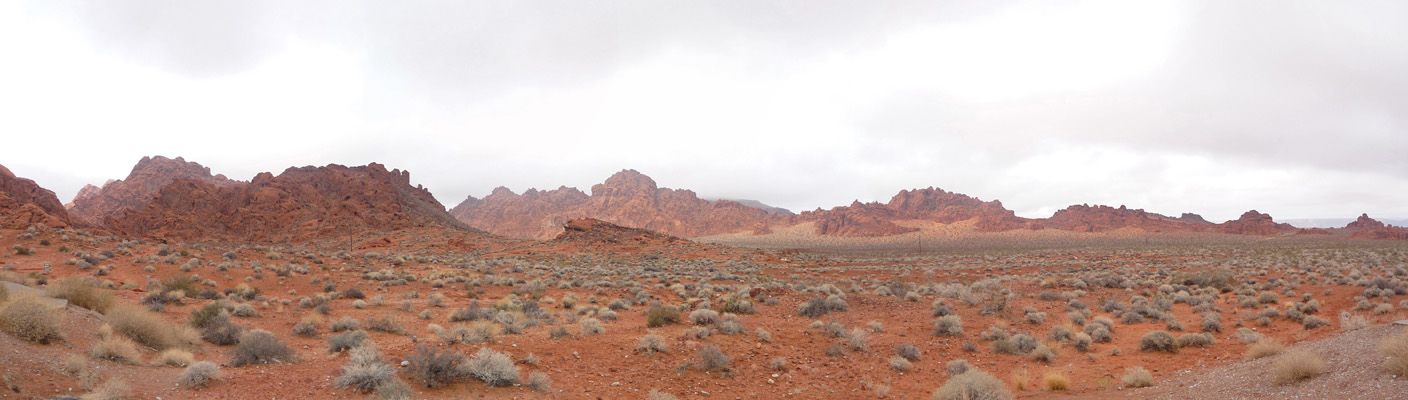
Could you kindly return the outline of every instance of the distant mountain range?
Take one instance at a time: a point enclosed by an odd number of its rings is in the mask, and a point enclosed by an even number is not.
[[[1357,219],[1354,217],[1346,217],[1342,218],[1308,218],[1284,219],[1281,221],[1299,228],[1341,228]],[[1385,224],[1402,227],[1408,225],[1408,218],[1375,218]]]

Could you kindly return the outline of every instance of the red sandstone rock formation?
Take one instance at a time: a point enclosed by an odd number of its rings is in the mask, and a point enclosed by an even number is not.
[[[817,234],[847,236],[882,236],[913,231],[916,229],[898,226],[892,221],[907,220],[924,220],[947,224],[976,218],[979,231],[992,232],[1026,228],[1031,227],[1031,221],[1015,216],[1014,211],[1005,209],[999,201],[984,202],[976,198],[931,187],[926,189],[904,190],[896,194],[887,204],[854,202],[849,206],[804,212],[790,219],[791,223],[816,222]]]
[[[1139,209],[1129,209],[1122,205],[1118,208],[1101,205],[1092,206],[1084,205],[1074,205],[1056,212],[1051,218],[1040,220],[1040,227],[1080,232],[1101,232],[1124,228],[1136,228],[1152,232],[1186,231],[1200,228],[1186,221]]]
[[[1385,225],[1386,224],[1368,217],[1367,214],[1362,214],[1357,220],[1348,224],[1344,229],[1351,232],[1350,237],[1358,239],[1385,240],[1408,240],[1408,228]]]
[[[728,200],[707,201],[700,199],[693,191],[661,188],[650,178],[633,170],[624,170],[613,175],[604,182],[593,186],[590,195],[574,188],[564,187],[549,191],[529,190],[520,195],[500,186],[483,199],[470,197],[449,211],[459,221],[495,234],[521,238],[552,239],[563,231],[563,225],[574,218],[592,218],[623,226],[641,228],[677,236],[690,237],[747,231],[758,231],[776,218],[764,210]]]
[[[465,232],[474,231],[447,214],[441,204],[423,187],[409,185],[409,173],[398,170],[387,171],[384,166],[374,163],[366,166],[348,167],[334,164],[323,167],[290,168],[277,176],[267,172],[257,175],[251,182],[221,185],[198,179],[177,179],[159,190],[146,205],[115,216],[106,217],[103,223],[117,232],[129,235],[180,241],[229,240],[257,242],[278,242],[338,238],[415,228]]]
[[[0,227],[13,228],[25,228],[31,225],[41,223],[51,227],[68,227],[73,225],[73,221],[53,192],[41,187],[32,180],[15,176],[10,170],[0,164]]]
[[[1233,234],[1250,235],[1271,235],[1296,232],[1297,228],[1285,223],[1275,223],[1271,216],[1267,214],[1260,213],[1255,210],[1252,210],[1245,213],[1238,219],[1225,222],[1212,227],[1212,231],[1217,232]]]
[[[177,179],[195,180],[209,183],[218,187],[227,187],[237,183],[228,179],[223,175],[212,175],[210,169],[194,162],[188,162],[180,157],[173,159],[160,156],[142,158],[133,168],[125,180],[109,180],[100,188],[88,184],[78,193],[70,204],[69,211],[74,217],[89,223],[102,222],[105,218],[117,216],[126,211],[138,208],[146,204],[163,188]]]

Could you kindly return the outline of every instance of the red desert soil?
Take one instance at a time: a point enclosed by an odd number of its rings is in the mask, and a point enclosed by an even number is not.
[[[327,354],[327,324],[346,315],[363,320],[389,316],[405,328],[406,334],[370,333],[393,366],[425,343],[469,355],[484,346],[508,353],[516,360],[532,354],[539,358],[537,365],[519,364],[524,376],[533,370],[547,373],[553,381],[551,393],[535,392],[524,386],[492,388],[466,377],[444,388],[425,389],[400,373],[423,396],[433,398],[642,398],[653,388],[685,398],[822,398],[923,398],[945,381],[944,363],[960,357],[1010,383],[1028,376],[1028,390],[1013,390],[1019,397],[1122,396],[1118,381],[1126,366],[1142,366],[1152,371],[1161,387],[1183,371],[1238,365],[1246,347],[1231,334],[1251,311],[1218,301],[1224,312],[1223,330],[1209,348],[1187,348],[1175,355],[1139,351],[1137,343],[1143,332],[1165,328],[1163,322],[1117,323],[1111,343],[1096,343],[1085,353],[1045,338],[1053,327],[1065,324],[1065,302],[1038,299],[1038,292],[1073,292],[1066,277],[1079,272],[1116,277],[1202,269],[1238,260],[1284,260],[1287,253],[1306,259],[1332,260],[1345,251],[1384,253],[1401,266],[1404,248],[1332,244],[1324,251],[1297,241],[1285,247],[1242,244],[1218,247],[1155,246],[1120,250],[1019,250],[959,251],[908,257],[881,255],[826,256],[804,252],[775,253],[776,264],[663,257],[655,260],[536,252],[513,258],[480,258],[462,252],[393,245],[348,253],[325,250],[244,246],[166,246],[173,251],[187,251],[177,264],[135,262],[156,254],[164,245],[140,242],[126,247],[131,253],[101,262],[114,267],[98,279],[138,288],[114,291],[123,303],[137,303],[149,281],[194,274],[222,289],[245,283],[262,290],[264,300],[253,301],[261,316],[234,319],[238,324],[272,331],[297,351],[299,362],[223,368],[224,379],[205,389],[191,390],[174,384],[181,368],[130,365],[88,358],[89,366],[104,376],[128,381],[138,398],[361,398],[365,396],[332,385],[348,356]],[[849,309],[814,319],[796,316],[797,305],[817,295],[792,289],[792,283],[751,292],[759,313],[739,315],[746,331],[736,336],[715,332],[703,339],[685,336],[691,322],[648,329],[641,304],[619,311],[601,335],[582,335],[567,318],[631,295],[631,286],[563,287],[551,285],[517,295],[539,298],[571,334],[559,340],[548,337],[552,325],[528,328],[521,334],[502,334],[490,343],[446,345],[427,329],[430,322],[449,327],[448,314],[475,301],[492,306],[520,288],[492,283],[502,278],[541,280],[557,275],[586,285],[603,279],[639,283],[649,297],[670,303],[691,302],[654,283],[672,269],[686,283],[707,282],[714,286],[764,285],[767,280],[858,288],[845,294]],[[85,355],[104,316],[72,307],[64,313],[66,341],[42,346],[1,334],[0,375],[15,375],[22,399],[82,392],[81,382],[56,370],[58,363],[71,354]],[[17,244],[37,248],[35,255],[0,257],[12,273],[44,275],[44,262],[53,266],[49,278],[93,274],[64,263],[73,256],[56,248],[95,253],[115,247],[119,242],[74,231],[40,230],[32,239],[16,239],[23,230],[0,229],[0,249]],[[879,283],[973,283],[1004,275],[996,281],[1012,294],[1003,313],[982,316],[978,311],[988,300],[972,305],[934,293],[914,301],[876,293]],[[293,324],[314,311],[281,302],[323,291],[312,279],[334,282],[338,291],[359,287],[369,298],[386,294],[386,304],[356,309],[351,298],[333,300],[316,339],[290,334]],[[1015,355],[996,354],[977,336],[993,324],[1004,324],[1051,344],[1059,354],[1050,365]],[[681,239],[584,220],[570,224],[563,240],[625,244],[677,241]],[[1307,284],[1294,291],[1312,293],[1323,304],[1317,314],[1330,318],[1352,307],[1361,287]],[[1246,325],[1286,344],[1340,335],[1338,324],[1310,330],[1278,317],[1267,326]],[[845,350],[840,358],[826,355],[827,346],[844,342],[809,326],[816,320],[869,331],[865,350]],[[963,321],[964,332],[960,338],[932,336],[930,301],[942,298]],[[734,362],[729,372],[703,372],[683,367],[704,344],[719,346]],[[1078,298],[1100,315],[1099,298],[1127,300],[1157,288],[1138,286],[1132,290],[1091,286]],[[902,342],[920,347],[923,356],[907,371],[893,370],[886,361]],[[635,351],[636,340],[649,333],[664,336],[672,351],[648,356]],[[1054,370],[1073,382],[1068,394],[1036,389],[1037,378]],[[363,276],[383,269],[419,277],[403,286],[383,286]],[[159,313],[178,325],[207,300],[188,299]],[[197,359],[228,363],[231,349],[204,343],[195,348]],[[1172,315],[1196,333],[1199,319],[1187,304],[1173,304]],[[1045,322],[1023,323],[1021,309],[1028,307],[1049,314]],[[274,275],[268,269],[285,265],[310,267],[309,274]],[[1397,307],[1390,314],[1366,316],[1379,324],[1406,316]],[[571,311],[560,306],[569,293],[582,299]],[[786,357],[788,366],[777,372],[767,366],[776,357]],[[179,269],[190,257],[205,261],[188,273]],[[759,327],[771,333],[772,341],[762,342],[753,333]],[[467,283],[436,284],[447,277],[463,277]],[[446,296],[439,307],[429,304],[431,293]],[[746,281],[720,279],[734,274],[752,276]],[[250,264],[263,264],[265,273],[257,274]],[[456,267],[453,258],[467,261],[467,268]],[[417,313],[429,310],[429,320],[418,319]],[[961,349],[971,341],[977,351]]]

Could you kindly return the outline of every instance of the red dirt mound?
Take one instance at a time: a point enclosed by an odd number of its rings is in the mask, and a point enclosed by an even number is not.
[[[97,223],[108,217],[115,217],[127,210],[136,209],[148,203],[161,189],[177,179],[185,179],[206,182],[218,187],[227,187],[237,183],[228,179],[223,175],[212,175],[210,169],[194,162],[189,162],[180,157],[173,159],[160,156],[142,158],[133,168],[126,179],[109,181],[100,188],[90,185],[84,186],[70,204],[69,212],[75,217],[89,223]]]
[[[1129,209],[1122,205],[1118,208],[1102,205],[1091,206],[1085,205],[1073,205],[1065,209],[1058,211],[1050,218],[1040,221],[1041,227],[1080,232],[1103,232],[1123,228],[1136,228],[1151,232],[1184,231],[1196,229],[1192,223],[1139,209]]]
[[[42,223],[51,227],[67,227],[73,225],[73,221],[54,192],[41,187],[32,180],[15,176],[8,168],[0,164],[0,227],[24,228],[34,224]]]
[[[200,180],[177,179],[163,188],[144,206],[104,220],[105,224],[117,232],[129,235],[183,241],[208,240],[230,240],[264,242],[323,239],[415,228],[438,228],[461,231],[474,231],[447,214],[441,204],[423,187],[409,185],[409,172],[397,170],[388,171],[380,164],[373,163],[366,166],[350,167],[333,164],[323,167],[289,168],[277,177],[267,172],[258,175],[249,183],[236,183],[223,186]]]
[[[1015,216],[1013,211],[1005,209],[999,201],[984,201],[968,196],[930,187],[925,189],[905,190],[898,193],[887,204],[854,202],[849,206],[804,212],[790,219],[791,224],[816,221],[817,234],[843,236],[882,236],[913,231],[915,229],[901,227],[891,222],[899,220],[925,220],[947,224],[977,218],[977,229],[986,232],[992,232],[1031,227],[1031,221]]]
[[[565,187],[549,191],[529,190],[520,195],[500,186],[482,200],[471,196],[449,211],[455,218],[477,228],[496,234],[520,238],[551,239],[561,233],[563,224],[574,218],[592,218],[626,226],[642,228],[677,236],[690,237],[754,230],[760,224],[766,225],[777,218],[762,209],[727,200],[710,201],[701,199],[692,191],[661,188],[649,177],[633,170],[624,170],[613,175],[604,182],[593,186],[589,195],[575,188]]]
[[[1245,235],[1271,235],[1297,232],[1298,229],[1286,223],[1276,223],[1270,215],[1257,212],[1256,210],[1250,210],[1242,215],[1239,219],[1229,221],[1216,225],[1212,228],[1214,232]]]

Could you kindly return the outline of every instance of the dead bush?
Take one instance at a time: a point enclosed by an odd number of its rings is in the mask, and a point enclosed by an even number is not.
[[[59,314],[53,312],[41,300],[28,296],[24,296],[0,306],[0,329],[21,339],[42,344],[63,340],[63,335],[59,323]]]

